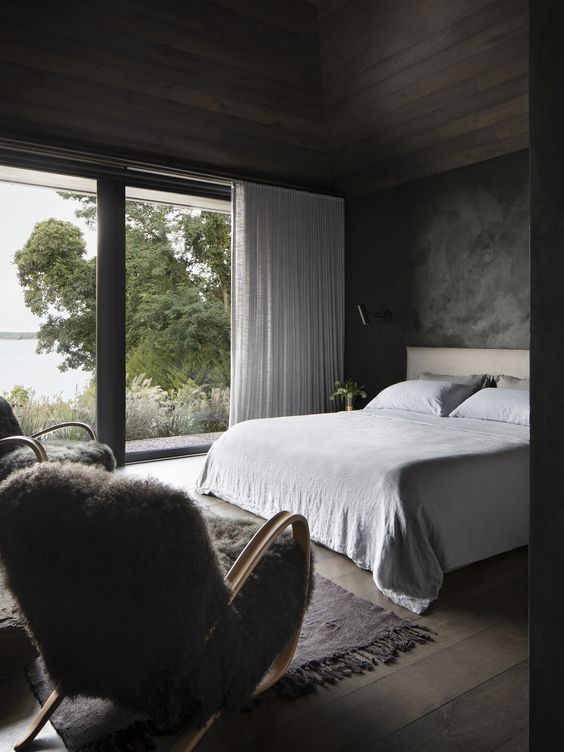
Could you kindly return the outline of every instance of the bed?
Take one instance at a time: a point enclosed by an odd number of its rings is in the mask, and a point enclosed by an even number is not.
[[[283,508],[307,516],[313,539],[351,558],[357,565],[372,572],[377,587],[392,601],[418,614],[423,613],[438,596],[444,573],[528,543],[529,477],[529,433],[526,425],[470,418],[441,417],[402,410],[380,409],[246,421],[230,428],[211,448],[196,487],[200,493],[212,494],[266,518]],[[414,379],[422,370],[453,374],[479,373],[509,374],[522,378],[528,377],[528,351],[408,348],[407,376]]]

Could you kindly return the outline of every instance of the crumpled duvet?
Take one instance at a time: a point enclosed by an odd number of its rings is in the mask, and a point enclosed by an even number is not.
[[[283,509],[302,514],[308,519],[313,539],[347,556],[364,569],[371,570],[377,587],[392,601],[420,615],[438,595],[445,572],[528,543],[529,484],[528,479],[529,440],[527,427],[489,421],[439,417],[387,410],[364,410],[360,411],[246,421],[230,428],[212,447],[195,489],[201,493],[212,494],[266,518]]]

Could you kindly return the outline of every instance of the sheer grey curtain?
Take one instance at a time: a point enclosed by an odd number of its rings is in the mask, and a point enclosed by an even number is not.
[[[328,397],[335,381],[343,376],[344,343],[344,200],[334,197],[243,182],[234,185],[233,232],[231,410],[231,425],[247,419],[322,412],[329,407]]]

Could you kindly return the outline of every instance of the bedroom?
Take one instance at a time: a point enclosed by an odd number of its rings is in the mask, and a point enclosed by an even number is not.
[[[47,170],[51,159],[103,165],[108,184],[122,165],[312,191],[345,197],[345,373],[367,388],[370,397],[406,377],[406,345],[496,349],[527,349],[528,229],[531,225],[532,523],[530,748],[544,750],[560,748],[556,688],[562,676],[558,603],[553,596],[561,568],[558,457],[560,453],[559,374],[561,168],[562,107],[558,85],[564,63],[560,49],[562,12],[547,1],[534,4],[530,29],[523,3],[412,2],[371,4],[353,0],[264,4],[253,0],[190,4],[145,2],[62,4],[50,9],[32,0],[2,9],[1,163]],[[494,613],[502,593],[510,603],[518,581],[520,597],[501,617],[477,642],[488,654],[489,674],[471,639],[455,640],[436,655],[424,644],[399,660],[387,678],[376,669],[361,690],[331,689],[269,714],[264,705],[255,716],[218,721],[200,748],[263,747],[276,712],[278,744],[327,749],[410,748],[421,734],[429,735],[431,748],[454,748],[443,718],[455,711],[454,731],[470,749],[527,748],[523,683],[518,690],[490,685],[503,713],[513,708],[513,736],[483,740],[479,703],[493,701],[481,685],[523,662],[526,552],[521,551],[449,574],[435,611],[426,618],[435,623],[437,647],[450,637],[441,621],[440,603],[452,603],[462,631],[485,610]],[[203,459],[187,458],[154,464],[146,470],[178,483],[195,482]],[[325,574],[353,587],[366,575],[351,562],[320,553],[319,565]],[[34,711],[31,698],[15,693],[10,712],[19,733]],[[97,418],[101,437],[120,447],[119,422],[111,410]],[[124,375],[119,367],[104,377],[122,402]],[[364,327],[355,307],[362,303],[370,314],[390,310],[391,321],[375,317]],[[107,284],[98,291],[111,303],[112,270],[106,267]],[[528,39],[531,58],[531,106],[527,108]],[[323,307],[314,317],[316,326],[331,316]],[[458,373],[504,373],[487,367]]]

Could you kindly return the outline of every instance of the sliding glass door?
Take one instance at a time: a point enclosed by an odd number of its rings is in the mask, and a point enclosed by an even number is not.
[[[230,185],[54,158],[0,153],[0,392],[11,402],[27,434],[58,421],[81,420],[96,426],[100,440],[110,444],[119,462],[204,451],[227,427],[229,411],[230,346],[231,196]],[[70,430],[68,438],[85,438],[82,434]]]
[[[26,435],[58,422],[79,420],[95,425],[96,306],[96,182],[92,180],[67,175],[0,166],[0,393],[11,405]],[[85,439],[84,431],[68,429],[45,439]]]
[[[229,409],[230,353],[231,218],[229,202],[177,193],[128,187],[126,193],[126,451],[137,456],[148,456],[199,450],[208,446],[228,427]]]

